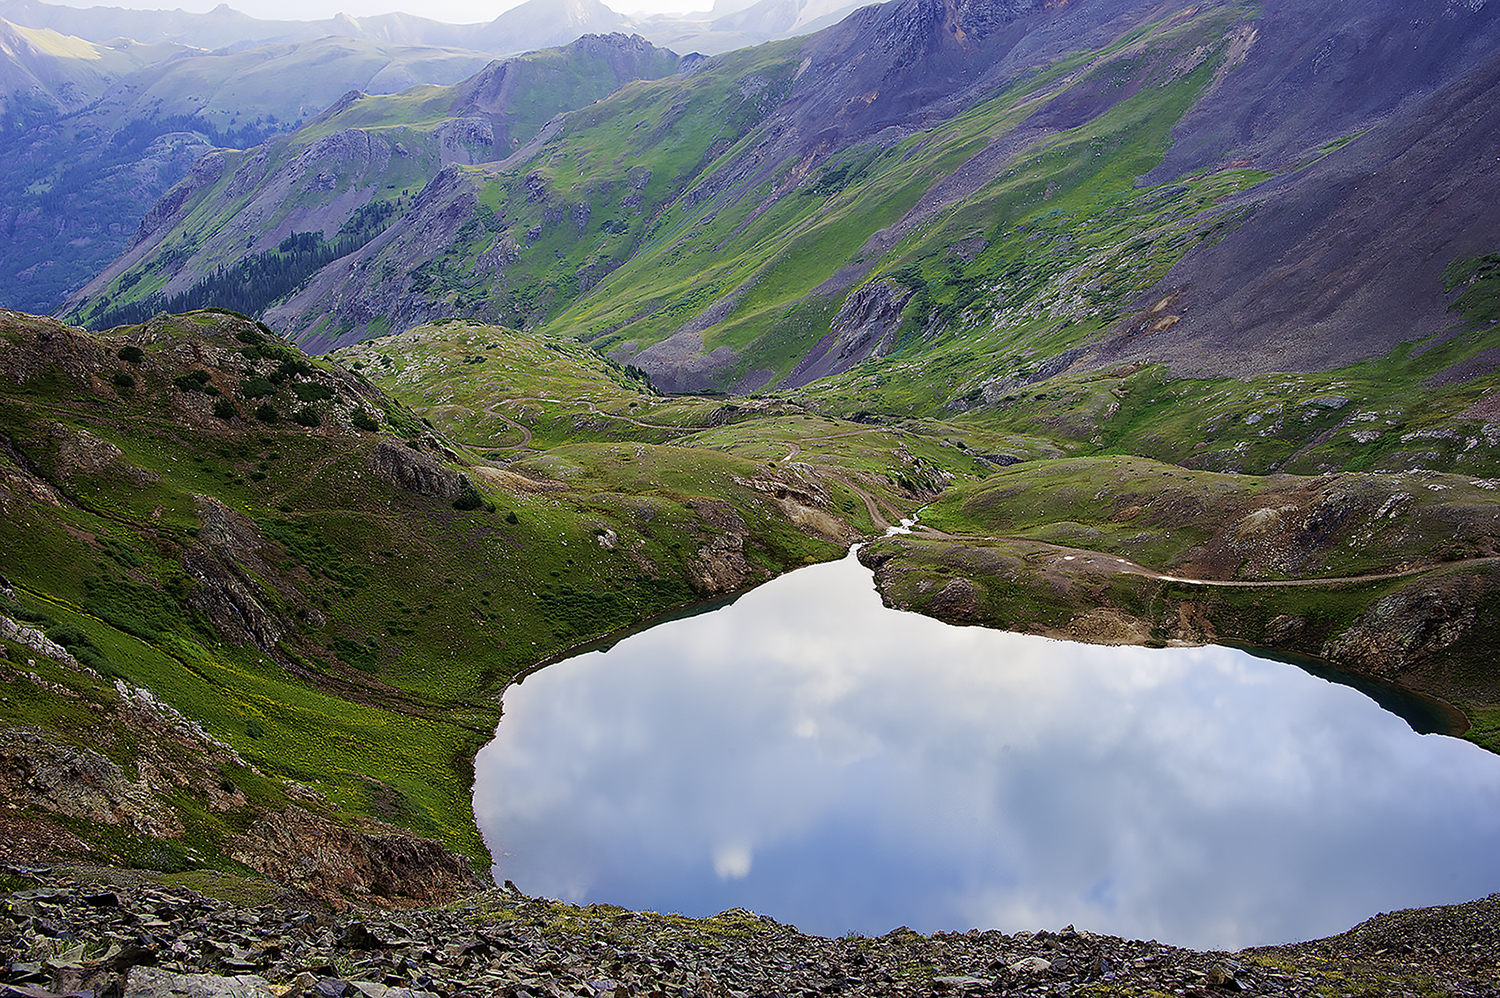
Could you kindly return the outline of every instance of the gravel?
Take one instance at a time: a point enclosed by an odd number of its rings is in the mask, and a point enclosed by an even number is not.
[[[91,998],[153,998],[157,996],[276,998],[803,998],[833,995],[1098,995],[1213,996],[1231,993],[1298,996],[1500,995],[1500,894],[1461,905],[1384,914],[1332,939],[1229,953],[1197,951],[1075,930],[1005,933],[993,930],[923,935],[902,927],[880,937],[820,938],[738,908],[707,919],[633,912],[606,905],[577,906],[527,897],[509,886],[477,894],[444,909],[332,911],[296,901],[242,907],[136,875],[102,878],[91,871],[8,867],[9,881],[26,885],[0,903],[0,998],[87,995]]]

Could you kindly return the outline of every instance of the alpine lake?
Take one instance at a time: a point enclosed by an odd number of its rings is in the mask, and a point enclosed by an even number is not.
[[[1204,949],[1231,949],[1335,934],[1380,911],[1470,900],[1500,889],[1500,757],[1441,732],[1452,720],[1432,703],[1318,669],[1220,646],[1159,649],[1093,646],[946,623],[883,607],[869,573],[851,554],[841,561],[799,569],[718,606],[662,622],[535,672],[507,690],[497,735],[476,759],[475,814],[495,859],[494,875],[534,895],[696,916],[742,907],[820,935],[881,934],[902,925],[919,930],[1077,928]]]

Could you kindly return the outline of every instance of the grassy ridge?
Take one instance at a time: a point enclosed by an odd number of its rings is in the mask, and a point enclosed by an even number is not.
[[[843,550],[794,524],[774,498],[773,469],[749,457],[685,446],[616,443],[607,429],[596,440],[532,451],[506,469],[435,433],[419,415],[337,366],[303,357],[231,314],[164,317],[99,338],[9,312],[0,360],[7,386],[0,411],[7,447],[0,461],[0,571],[15,587],[18,609],[71,636],[105,675],[150,688],[264,770],[306,784],[343,814],[380,816],[478,857],[484,852],[469,815],[467,761],[494,729],[500,689],[517,672],[572,645],[677,606]],[[588,369],[578,348],[527,336],[528,345],[560,360],[555,378],[540,366],[527,369],[527,393],[563,398],[572,378],[596,378],[599,398],[655,400],[622,371],[600,360]],[[375,451],[389,445],[453,479],[465,475],[478,505],[403,489],[373,462]],[[650,414],[690,433],[719,406],[677,403]],[[709,541],[727,532],[741,539],[732,572],[706,562]],[[519,334],[466,328],[488,340]],[[818,524],[842,529],[837,510]]]

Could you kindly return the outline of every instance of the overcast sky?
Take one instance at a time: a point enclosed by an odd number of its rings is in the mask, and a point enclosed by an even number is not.
[[[307,20],[324,19],[340,12],[356,17],[401,11],[452,23],[469,23],[489,21],[505,10],[518,5],[523,0],[228,0],[231,7],[258,18]],[[604,0],[607,6],[622,13],[633,14],[678,13],[711,8],[714,0]],[[195,12],[207,12],[222,0],[62,0],[70,6],[85,7],[93,4],[142,9],[168,9],[176,7]]]

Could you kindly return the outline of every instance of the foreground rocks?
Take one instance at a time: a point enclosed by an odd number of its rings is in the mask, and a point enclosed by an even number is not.
[[[879,937],[818,938],[741,909],[698,920],[527,898],[512,888],[491,890],[444,909],[338,914],[292,902],[239,906],[115,871],[9,867],[6,880],[15,887],[0,912],[0,955],[5,963],[0,998],[194,996],[200,998],[447,998],[474,995],[502,998],[760,998],[826,995],[1316,995],[1500,995],[1500,895],[1462,905],[1383,915],[1333,939],[1229,954],[1199,952],[1077,931],[917,933],[903,927]]]

